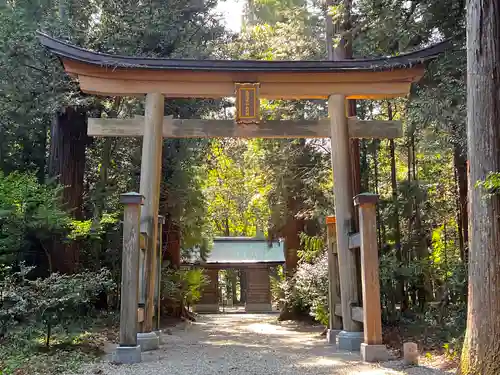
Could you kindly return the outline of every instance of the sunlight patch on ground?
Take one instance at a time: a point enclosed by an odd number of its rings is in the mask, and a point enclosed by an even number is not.
[[[355,373],[358,375],[399,375],[402,373],[387,369],[369,369],[367,370],[359,370]]]
[[[268,335],[300,335],[300,333],[298,332],[294,332],[282,327],[273,325],[266,323],[255,323],[249,325],[245,327],[245,330],[256,333],[260,333]]]
[[[266,345],[243,343],[239,341],[229,340],[216,340],[212,339],[208,341],[200,341],[201,344],[208,345],[229,346],[240,346],[258,348],[263,348],[267,347]]]
[[[327,367],[334,366],[345,365],[345,362],[340,360],[336,359],[322,357],[318,357],[316,358],[312,358],[308,360],[299,362],[298,365],[312,367]]]

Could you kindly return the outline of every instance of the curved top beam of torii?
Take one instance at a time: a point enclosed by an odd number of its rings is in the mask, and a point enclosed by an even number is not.
[[[113,55],[90,51],[51,37],[38,31],[39,42],[62,61],[66,72],[78,79],[83,92],[102,95],[141,95],[151,92],[160,92],[168,97],[218,98],[234,95],[234,82],[255,82],[260,84],[259,93],[261,97],[272,99],[323,99],[332,94],[341,94],[354,99],[382,99],[408,95],[411,83],[416,82],[423,76],[426,63],[434,59],[448,48],[449,42],[443,42],[421,50],[393,57],[366,59],[355,59],[340,61],[266,61],[244,60],[206,60],[151,58]]]

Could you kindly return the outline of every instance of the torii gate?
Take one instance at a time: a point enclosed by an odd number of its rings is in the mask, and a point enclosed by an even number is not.
[[[158,336],[153,332],[154,298],[157,276],[158,215],[162,144],[162,137],[210,137],[301,138],[330,137],[331,141],[336,218],[328,223],[329,238],[336,246],[329,246],[330,264],[330,337],[337,333],[338,347],[361,350],[363,359],[370,361],[385,359],[387,352],[382,344],[375,211],[376,196],[364,193],[354,198],[360,209],[360,233],[355,233],[353,221],[354,210],[350,171],[349,138],[394,138],[402,135],[402,123],[395,121],[364,121],[346,117],[346,99],[385,99],[406,96],[412,84],[423,76],[426,63],[435,58],[447,48],[446,41],[418,51],[394,57],[335,61],[287,61],[199,60],[129,57],[98,53],[71,45],[38,32],[41,43],[62,61],[66,72],[77,79],[83,92],[108,96],[146,96],[145,116],[128,119],[89,119],[89,136],[143,136],[140,188],[140,194],[124,194],[122,200],[125,204],[123,264],[120,333],[120,344],[114,357],[119,362],[137,362],[141,360],[141,350],[158,347]],[[164,98],[217,98],[236,96],[236,121],[164,118]],[[270,99],[327,99],[329,118],[315,121],[260,121],[259,102],[260,97]],[[139,214],[143,232],[147,233],[145,310],[141,333],[137,334],[138,311],[137,306],[139,251]],[[357,274],[354,249],[361,248],[363,294],[361,310],[356,284]],[[335,281],[338,276],[340,283],[340,310],[336,311]],[[341,315],[343,331],[338,332],[340,322],[334,315]],[[144,208],[139,209],[144,198]],[[364,333],[360,321],[364,322]]]

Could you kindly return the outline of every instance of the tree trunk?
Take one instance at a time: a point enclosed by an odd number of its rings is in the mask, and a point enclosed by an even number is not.
[[[375,139],[372,141],[373,153],[373,161],[374,161],[373,165],[374,175],[374,194],[378,194],[379,177],[378,164],[378,156],[379,144],[380,144],[379,140]],[[377,204],[376,207],[377,229],[377,245],[378,249],[381,249],[383,245],[382,232],[381,225],[382,221],[380,217],[380,204]]]
[[[93,215],[96,221],[99,221],[105,209],[105,205],[107,193],[108,179],[109,169],[111,162],[111,156],[112,144],[116,141],[112,138],[105,138],[102,145],[101,156],[101,163],[99,173],[99,179],[98,184],[96,201]]]
[[[361,189],[365,191],[369,191],[370,170],[368,158],[368,140],[362,138],[360,145],[360,162],[361,184]]]
[[[230,237],[230,232],[229,219],[227,215],[225,218],[225,229],[224,234],[226,237]]]
[[[499,73],[500,59],[500,1],[470,0],[467,6],[467,111],[468,115],[467,128],[468,150],[470,172],[469,185],[470,224],[469,259],[469,282],[467,327],[459,370],[460,375],[500,375],[500,290],[500,197],[497,193],[489,198],[483,188],[475,187],[476,182],[485,180],[489,172],[500,172],[500,77]]]
[[[467,196],[468,192],[467,185],[467,163],[466,158],[459,144],[454,145],[454,161],[456,176],[456,182],[458,189],[458,203],[457,201],[458,209],[458,230],[461,259],[463,262],[467,263],[468,259],[468,240],[469,238]]]
[[[163,236],[162,240],[165,247],[165,251],[162,257],[163,260],[167,260],[169,263],[169,267],[176,269],[179,269],[181,261],[181,256],[180,252],[181,246],[181,232],[178,223],[173,221],[170,215],[167,215],[166,221],[162,235]]]
[[[85,152],[87,141],[87,118],[85,109],[68,107],[62,113],[58,114],[52,126],[51,133],[49,168],[49,175],[57,180],[64,187],[62,198],[66,208],[76,220],[83,220],[83,206],[85,159]],[[51,252],[54,270],[63,273],[73,273],[77,271],[79,260],[79,245],[73,240],[69,245],[58,242],[54,243]]]
[[[246,303],[246,274],[244,269],[240,269],[239,271],[240,279],[240,303]]]
[[[235,269],[231,269],[229,273],[230,278],[231,290],[231,295],[233,303],[234,306],[237,302],[237,292],[236,288],[237,284],[237,276],[236,272],[237,272]]]
[[[100,220],[102,214],[105,210],[105,205],[108,194],[108,177],[112,159],[113,152],[116,144],[116,138],[105,137],[102,143],[101,156],[101,163],[100,167],[96,201],[94,209],[93,216],[96,220]],[[117,118],[121,102],[121,97],[115,97],[108,115],[109,118]]]
[[[391,173],[391,183],[393,207],[393,212],[392,214],[394,222],[394,239],[396,254],[396,258],[401,268],[404,263],[401,242],[401,231],[399,215],[399,203],[398,196],[397,175],[395,155],[395,143],[392,138],[389,142]],[[396,301],[400,303],[400,311],[403,312],[407,307],[408,303],[405,294],[404,281],[404,277],[398,276],[396,284]],[[389,101],[388,106],[388,120],[393,120],[393,114],[392,105]]]

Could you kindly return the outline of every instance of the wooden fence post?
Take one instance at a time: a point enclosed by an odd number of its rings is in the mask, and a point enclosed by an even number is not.
[[[362,277],[364,329],[364,343],[361,344],[361,354],[364,361],[371,362],[388,360],[388,353],[386,348],[382,341],[382,334],[381,313],[379,267],[377,239],[376,204],[378,200],[378,195],[367,193],[357,195],[354,199],[355,205],[359,207],[361,263]]]
[[[121,195],[121,201],[125,206],[124,210],[123,229],[122,267],[121,288],[120,323],[120,343],[113,357],[113,361],[117,363],[136,363],[141,362],[141,349],[137,342],[137,312],[138,290],[139,264],[140,224],[140,213],[144,198],[138,193],[131,192]]]
[[[327,230],[327,245],[329,290],[329,328],[327,334],[327,341],[332,344],[336,344],[336,338],[342,329],[342,319],[335,315],[335,306],[340,303],[338,264],[336,242],[336,220],[335,216],[330,216],[326,218]]]

